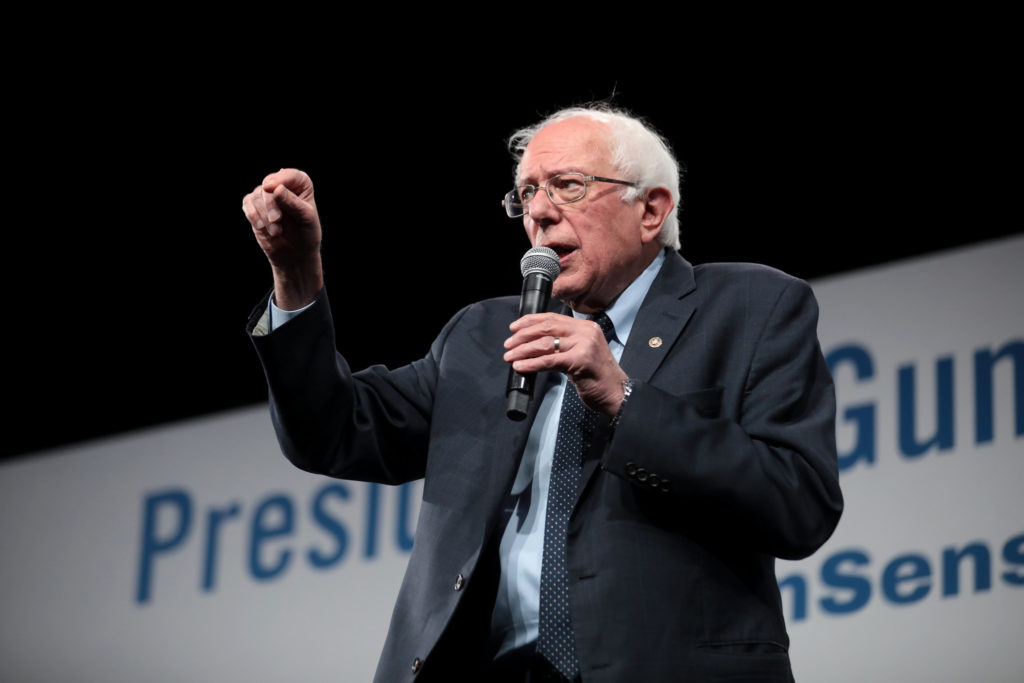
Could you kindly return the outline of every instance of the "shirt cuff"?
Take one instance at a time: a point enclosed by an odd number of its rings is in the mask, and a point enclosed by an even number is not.
[[[269,333],[277,329],[309,308],[316,303],[316,299],[309,304],[299,309],[293,310],[284,310],[276,306],[273,294],[271,294],[268,304],[267,319],[267,332]]]

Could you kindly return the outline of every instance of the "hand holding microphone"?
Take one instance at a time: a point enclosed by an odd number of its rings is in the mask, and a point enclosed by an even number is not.
[[[529,314],[544,312],[547,308],[550,298],[553,281],[557,278],[561,270],[559,259],[555,251],[547,247],[535,247],[528,250],[521,259],[521,272],[524,277],[519,310],[519,317]],[[506,392],[508,402],[506,414],[510,420],[522,421],[527,415],[530,401],[533,395],[535,374],[522,375],[510,368]]]
[[[560,274],[560,264],[554,251],[543,246],[528,250],[521,263],[524,280],[520,304],[520,317],[509,326],[513,334],[506,342],[505,360],[511,362],[507,390],[507,416],[513,420],[523,420],[527,416],[534,389],[534,379],[537,372],[550,371],[564,373],[588,408],[612,417],[619,411],[625,392],[623,383],[628,377],[616,360],[600,326],[594,320],[546,312],[554,280]]]

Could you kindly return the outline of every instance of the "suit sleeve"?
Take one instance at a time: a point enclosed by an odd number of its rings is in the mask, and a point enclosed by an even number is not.
[[[424,476],[430,422],[438,364],[446,337],[459,315],[447,325],[424,358],[393,371],[379,365],[354,374],[338,350],[326,290],[312,307],[270,334],[250,336],[261,360],[268,385],[271,415],[279,442],[286,457],[300,469],[339,478],[397,484]],[[248,329],[252,332],[257,320],[255,312]]]
[[[649,384],[636,385],[601,463],[604,469],[631,482],[660,503],[653,508],[660,514],[681,515],[687,523],[718,539],[739,540],[743,545],[780,558],[797,559],[811,554],[827,540],[838,522],[843,504],[839,487],[835,439],[835,402],[833,382],[816,340],[817,306],[809,286],[798,280],[790,280],[775,300],[759,329],[742,328],[751,341],[736,346],[752,348],[742,365],[742,386],[733,388],[735,410],[720,406],[728,387],[714,387],[696,392],[675,394]]]

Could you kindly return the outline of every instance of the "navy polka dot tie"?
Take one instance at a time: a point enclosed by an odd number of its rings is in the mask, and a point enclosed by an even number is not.
[[[597,423],[598,414],[585,407],[572,383],[568,383],[564,392],[548,489],[540,588],[538,652],[570,681],[574,679],[579,668],[575,647],[569,602],[569,579],[566,567],[566,529],[575,499],[581,471],[582,454]],[[601,326],[607,340],[614,338],[614,328],[608,316],[602,313],[592,319]]]

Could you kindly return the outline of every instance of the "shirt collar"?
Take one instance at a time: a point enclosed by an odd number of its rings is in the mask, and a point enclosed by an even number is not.
[[[660,250],[655,258],[635,280],[619,295],[610,308],[605,311],[613,323],[616,339],[625,347],[639,309],[651,285],[655,279],[665,259],[665,250]],[[577,318],[587,318],[591,316],[573,311],[573,316]]]

